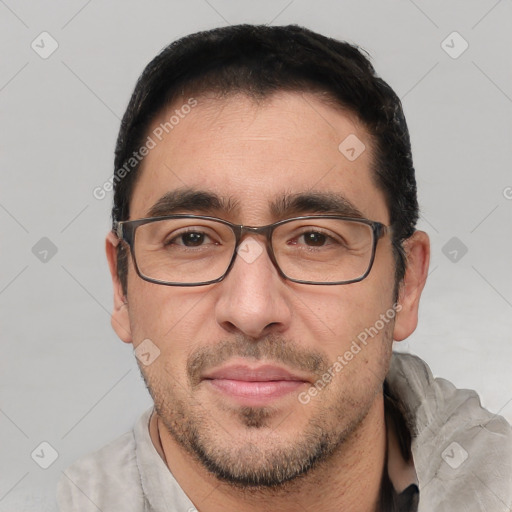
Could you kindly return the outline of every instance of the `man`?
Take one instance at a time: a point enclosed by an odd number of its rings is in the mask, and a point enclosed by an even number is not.
[[[150,63],[139,80],[121,125],[116,152],[114,183],[113,231],[107,235],[106,250],[114,287],[113,328],[123,341],[133,344],[140,368],[154,403],[131,432],[65,470],[58,491],[61,510],[144,511],[411,511],[470,510],[505,511],[511,508],[512,433],[508,423],[481,408],[475,392],[458,390],[446,381],[433,378],[426,364],[414,356],[392,354],[392,343],[409,337],[417,325],[419,299],[428,273],[429,241],[425,233],[414,229],[419,214],[408,132],[399,99],[357,48],[296,26],[276,27],[244,25],[195,34],[173,43]]]

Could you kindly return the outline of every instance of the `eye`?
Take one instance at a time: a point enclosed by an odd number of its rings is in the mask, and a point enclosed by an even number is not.
[[[310,231],[304,233],[298,237],[298,241],[299,240],[303,239],[305,244],[311,246],[319,247],[325,245],[329,240],[333,240],[329,236],[323,233],[316,231]]]
[[[206,233],[191,229],[190,230],[176,234],[177,233],[173,233],[166,237],[165,246],[174,245],[182,246],[187,247],[199,247],[203,245],[208,242],[215,243]]]
[[[308,229],[304,229],[300,232],[292,235],[287,243],[289,245],[310,247],[311,248],[318,248],[327,247],[333,245],[340,245],[342,242],[336,238],[320,228],[313,227]]]
[[[194,232],[189,232],[185,234],[184,234],[179,237],[184,245],[189,246],[197,246],[201,245],[204,241],[205,237],[204,233]]]

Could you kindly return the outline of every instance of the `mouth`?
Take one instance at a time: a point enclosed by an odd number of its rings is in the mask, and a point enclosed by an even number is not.
[[[312,384],[306,376],[294,373],[280,366],[268,365],[252,366],[241,364],[225,366],[206,373],[203,377],[203,381],[215,392],[226,398],[231,398],[241,405],[250,406],[262,406],[297,391],[303,386]]]

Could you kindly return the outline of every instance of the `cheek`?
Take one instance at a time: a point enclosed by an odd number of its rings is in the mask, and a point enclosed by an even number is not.
[[[348,350],[352,342],[362,333],[364,339],[364,333],[378,322],[378,331],[384,331],[384,327],[380,321],[381,315],[388,313],[386,325],[392,324],[394,313],[389,311],[393,306],[393,290],[394,280],[387,275],[370,278],[371,274],[366,279],[358,283],[314,290],[303,290],[300,296],[302,300],[295,302],[296,315],[300,318],[306,332],[310,332],[316,342],[328,355],[331,360],[335,360],[337,356]]]
[[[187,303],[177,296],[177,289],[162,285],[146,282],[133,272],[129,275],[128,286],[128,306],[132,330],[136,335],[137,342],[142,337],[160,339],[167,333],[172,331],[173,327],[177,325],[180,318],[185,316]]]
[[[161,322],[165,316],[162,307],[162,303],[159,297],[159,290],[152,290],[158,286],[143,282],[137,277],[138,281],[136,285],[128,286],[128,307],[130,318],[131,326],[135,344],[146,338],[158,340],[161,335],[160,331],[162,327]]]
[[[331,375],[323,377],[330,381],[331,400],[336,404],[341,396],[353,404],[368,403],[382,387],[382,383],[388,371],[392,345],[393,320],[388,318],[386,323],[377,316],[371,323],[363,321],[354,331],[350,339],[331,351],[330,355],[331,365],[327,373]]]
[[[138,281],[128,288],[129,317],[135,350],[140,343],[146,343],[162,356],[154,366],[142,369],[160,379],[183,378],[186,360],[189,354],[200,344],[200,340],[205,338],[201,331],[205,318],[202,309],[204,304],[203,293],[196,289],[187,290],[174,288],[145,282],[136,276]],[[138,350],[144,350],[143,346]]]
[[[325,353],[331,365],[330,370],[333,376],[331,389],[334,395],[351,390],[351,394],[356,401],[367,400],[380,388],[387,372],[392,348],[392,336],[394,323],[397,312],[393,299],[394,283],[394,267],[391,259],[382,258],[380,264],[375,266],[369,276],[361,282],[340,286],[338,290],[328,288],[314,298],[313,293],[306,299],[315,315],[309,314],[310,324],[307,328],[314,334],[317,343]],[[316,310],[311,306],[316,300]]]

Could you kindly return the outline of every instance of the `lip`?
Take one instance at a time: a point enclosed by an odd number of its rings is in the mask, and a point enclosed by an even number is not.
[[[285,368],[268,364],[254,367],[240,364],[224,366],[206,373],[203,377],[203,381],[225,397],[230,397],[242,405],[249,406],[261,405],[285,396],[297,390],[302,386],[311,382],[304,376],[293,373]]]
[[[271,365],[263,365],[252,367],[240,364],[238,365],[230,365],[219,368],[205,374],[202,379],[223,379],[236,380],[250,382],[289,381],[297,381],[306,382],[308,379],[300,375],[293,373],[282,367]]]

